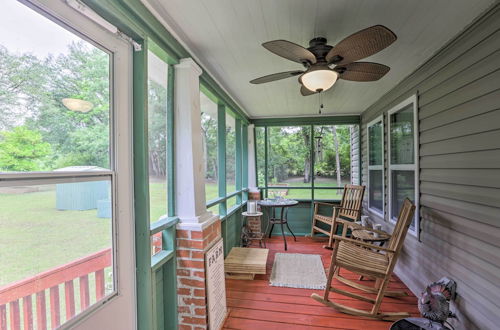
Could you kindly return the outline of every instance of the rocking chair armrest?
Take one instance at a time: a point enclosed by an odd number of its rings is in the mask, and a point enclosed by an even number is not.
[[[356,224],[356,226],[353,230],[352,228],[353,231],[360,230],[364,230],[383,235],[388,235],[390,238],[392,235],[384,231],[378,230],[372,228],[361,226],[363,225]]]
[[[334,203],[318,202],[314,202],[315,206],[316,204],[321,205],[330,206],[334,207],[338,207],[340,205],[339,203],[335,204]]]
[[[379,246],[369,243],[340,236],[336,235],[332,235],[332,239],[336,241],[336,245],[338,241],[343,241],[357,245],[374,249],[391,253],[395,253],[396,251],[392,249]]]

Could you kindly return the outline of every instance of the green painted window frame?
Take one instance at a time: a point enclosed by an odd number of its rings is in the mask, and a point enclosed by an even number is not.
[[[295,187],[291,186],[283,187],[270,187],[268,181],[268,156],[269,150],[268,146],[269,136],[268,128],[272,127],[295,126],[309,127],[310,136],[314,137],[314,126],[320,126],[343,125],[357,125],[360,129],[361,121],[360,116],[326,116],[322,117],[294,118],[279,118],[257,119],[251,121],[255,126],[255,128],[264,127],[264,186],[259,186],[264,198],[268,198],[268,190],[286,189],[291,190],[304,189],[311,190],[311,199],[296,199],[300,202],[311,202],[312,205],[315,201],[324,202],[338,202],[338,199],[315,199],[315,190],[342,190],[344,187],[315,187],[314,181],[314,171],[312,171],[313,175],[313,179],[310,187]],[[315,153],[314,139],[310,138],[310,154],[311,152],[310,163],[311,169],[314,169],[314,151]],[[256,181],[259,182],[258,169],[258,153],[255,151],[255,165]],[[254,133],[254,146],[257,146],[257,135]]]
[[[230,216],[240,209],[245,205],[248,197],[248,122],[219,98],[209,90],[201,82],[200,90],[218,105],[217,127],[218,179],[218,197],[207,202],[207,209],[218,205],[220,218],[223,222]],[[235,168],[236,190],[227,194],[226,180],[226,165],[227,161],[226,148],[226,115],[230,115],[235,118],[236,154]],[[227,203],[229,199],[236,196],[236,203],[233,207],[228,208]]]

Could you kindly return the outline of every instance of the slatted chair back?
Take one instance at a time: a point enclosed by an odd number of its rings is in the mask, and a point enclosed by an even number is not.
[[[362,203],[365,189],[365,186],[346,184],[344,188],[343,195],[340,206],[338,217],[348,220],[357,221],[361,214]]]
[[[414,217],[415,209],[415,205],[407,198],[406,198],[400,211],[398,217],[398,219],[388,245],[388,248],[397,251],[391,259],[397,259],[397,256],[403,245],[405,237]]]

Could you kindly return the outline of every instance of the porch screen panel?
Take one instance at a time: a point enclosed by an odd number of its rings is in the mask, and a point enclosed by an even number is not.
[[[218,196],[218,166],[217,147],[218,149],[217,138],[218,125],[217,118],[218,108],[216,103],[203,93],[200,91],[201,120],[202,132],[203,154],[205,174],[205,193],[206,201],[215,200]],[[218,213],[218,205],[212,209],[216,213]]]
[[[310,147],[311,141],[310,126],[285,126],[283,127],[268,127],[268,157],[267,172],[268,187],[272,189],[268,193],[272,191],[274,195],[279,195],[288,198],[300,198],[304,194],[298,189],[293,189],[289,187],[312,187],[312,181],[311,156]]]
[[[231,111],[226,110],[226,192],[229,194],[237,190],[236,183],[236,122]]]
[[[383,120],[381,118],[368,125],[368,156],[369,160],[368,169],[369,173],[368,188],[368,200],[369,208],[383,215],[384,209],[384,162],[383,158],[384,154],[383,145]]]
[[[255,127],[255,149],[256,155],[257,177],[257,184],[260,188],[265,186],[265,131],[265,127]]]
[[[342,198],[342,189],[320,189],[325,187],[334,188],[341,188],[346,184],[351,183],[351,136],[350,125],[320,125],[314,126],[314,177],[315,199],[320,199],[335,200]]]
[[[151,222],[157,221],[161,216],[166,216],[168,207],[167,184],[168,173],[167,160],[167,120],[168,64],[151,51],[148,51],[148,127],[149,171],[150,214],[150,218]],[[159,234],[152,238],[157,241],[161,241],[161,235]]]

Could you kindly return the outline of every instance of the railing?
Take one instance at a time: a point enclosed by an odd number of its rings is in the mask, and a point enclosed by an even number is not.
[[[66,320],[71,319],[75,314],[75,293],[74,280],[79,278],[79,295],[81,312],[90,305],[90,297],[89,274],[94,273],[95,277],[95,297],[97,302],[105,296],[105,278],[104,269],[111,266],[112,254],[109,248],[31,277],[0,288],[0,330],[7,330],[8,322],[11,330],[20,330],[23,323],[23,330],[32,329],[43,330],[47,329],[47,319],[46,290],[48,290],[49,298],[50,324],[52,329],[57,328],[61,323],[60,285],[64,285],[64,303]],[[7,305],[9,310],[9,322],[7,318]],[[20,309],[22,299],[22,314]],[[36,303],[33,309],[33,299]],[[36,312],[36,318],[32,313]]]

